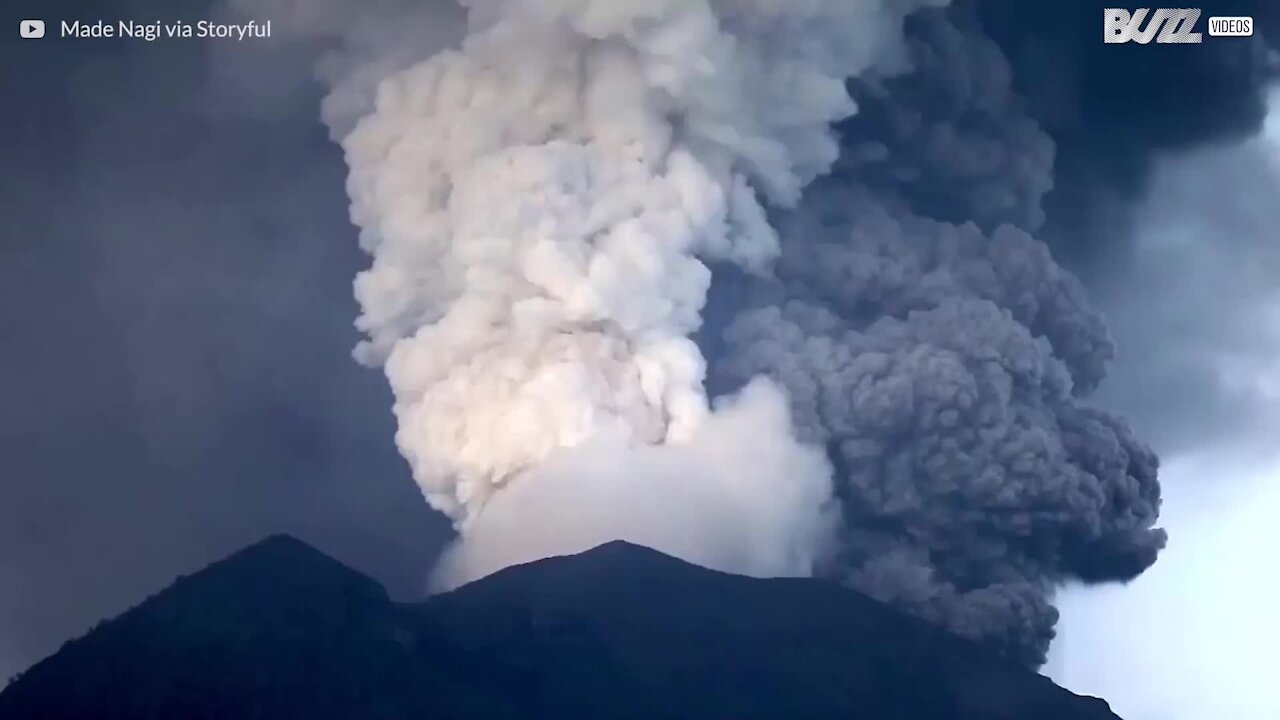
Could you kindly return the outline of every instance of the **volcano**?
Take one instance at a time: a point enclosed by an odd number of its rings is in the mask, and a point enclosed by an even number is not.
[[[981,647],[840,586],[811,579],[756,579],[708,570],[642,547],[615,541],[583,553],[516,566],[417,604],[395,604],[377,583],[295,539],[278,535],[177,582],[118,618],[104,622],[15,680],[0,695],[0,719],[182,718],[186,720],[266,718],[807,718],[847,717],[945,720],[1100,720],[1117,718],[1102,700],[1074,695],[1031,671],[1002,660]]]

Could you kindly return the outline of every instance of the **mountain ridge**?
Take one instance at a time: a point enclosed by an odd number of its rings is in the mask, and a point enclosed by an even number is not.
[[[872,717],[915,718],[1114,720],[1104,700],[1076,696],[961,639],[849,590],[822,581],[796,578],[756,579],[708,570],[641,546],[615,541],[581,553],[514,566],[420,603],[395,604],[379,584],[290,536],[272,536],[185,578],[60,650],[0,692],[0,718],[234,718],[257,717],[361,718],[580,717],[836,717],[859,711]]]

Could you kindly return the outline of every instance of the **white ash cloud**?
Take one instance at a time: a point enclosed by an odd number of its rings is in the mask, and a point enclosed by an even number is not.
[[[614,534],[725,569],[758,574],[809,574],[830,543],[830,470],[821,451],[797,443],[779,391],[765,381],[713,412],[704,387],[706,360],[690,336],[700,327],[714,260],[766,277],[780,246],[766,208],[796,206],[806,185],[829,170],[840,150],[832,125],[857,111],[845,81],[867,71],[902,69],[901,22],[920,2],[721,0],[640,2],[467,0],[463,37],[417,41],[406,29],[423,26],[424,6],[383,2],[357,15],[284,5],[264,10],[294,16],[299,34],[323,37],[346,25],[354,27],[320,63],[320,75],[332,87],[321,113],[348,158],[352,217],[373,265],[355,281],[366,340],[355,353],[362,362],[384,366],[396,398],[397,442],[430,504],[453,519],[461,535],[438,582],[457,582],[545,551],[579,549]]]

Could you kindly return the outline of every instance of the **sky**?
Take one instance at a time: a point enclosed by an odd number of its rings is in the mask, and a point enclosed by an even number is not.
[[[172,581],[271,533],[288,532],[375,576],[399,596],[419,594],[429,566],[450,532],[447,522],[427,511],[394,444],[390,395],[381,376],[354,363],[352,278],[364,262],[347,219],[343,160],[317,119],[315,92],[245,112],[218,95],[203,44],[20,43],[15,32],[0,34],[0,90],[9,109],[0,116],[0,215],[6,224],[0,259],[0,530],[0,676],[7,678],[105,617],[121,612]],[[79,16],[111,15],[89,6]],[[131,6],[106,2],[127,17]]]
[[[401,598],[416,595],[450,532],[446,521],[428,510],[394,446],[390,395],[380,374],[353,363],[351,277],[365,265],[347,217],[343,160],[317,119],[318,90],[301,81],[306,67],[210,65],[200,45],[20,44],[11,34],[0,37],[0,95],[19,111],[0,114],[0,401],[0,680],[55,651],[60,643],[199,567],[272,532],[290,532],[379,579]],[[1264,720],[1280,716],[1266,670],[1280,631],[1270,610],[1280,604],[1271,525],[1280,507],[1280,456],[1271,453],[1280,423],[1280,242],[1278,121],[1263,138],[1161,159],[1135,222],[1134,260],[1115,273],[1099,270],[1084,279],[1109,319],[1121,352],[1101,396],[1105,405],[1125,413],[1162,454],[1169,548],[1151,571],[1126,587],[1071,588],[1062,593],[1063,619],[1046,673],[1074,691],[1102,695],[1126,720]],[[219,73],[241,72],[253,68],[254,102],[229,93]],[[122,14],[148,5],[136,1],[111,4]],[[181,2],[176,12],[195,12],[199,2]],[[82,2],[76,12],[101,12]]]
[[[1164,470],[1168,491],[1163,518],[1173,537],[1165,555],[1150,571],[1127,586],[1067,591],[1060,604],[1063,616],[1046,671],[1056,681],[1075,692],[1103,697],[1126,720],[1189,720],[1208,718],[1263,720],[1276,717],[1280,707],[1272,689],[1274,648],[1280,629],[1274,610],[1280,598],[1280,576],[1274,568],[1274,519],[1280,511],[1280,457],[1251,459],[1243,466],[1216,452],[1174,458]],[[1219,475],[1227,487],[1212,493],[1192,486],[1207,474]]]
[[[1280,700],[1271,689],[1274,647],[1280,636],[1280,570],[1275,561],[1275,523],[1280,507],[1280,323],[1280,244],[1275,243],[1280,217],[1280,119],[1273,108],[1263,135],[1255,140],[1163,160],[1139,213],[1137,253],[1143,277],[1125,281],[1140,293],[1098,288],[1106,296],[1113,329],[1124,347],[1108,387],[1108,402],[1132,414],[1137,427],[1156,437],[1164,459],[1162,520],[1172,539],[1156,566],[1127,586],[1066,590],[1060,605],[1063,616],[1046,673],[1074,691],[1102,696],[1127,720],[1193,720],[1201,718],[1264,720],[1280,716]],[[1204,387],[1215,376],[1221,385]]]

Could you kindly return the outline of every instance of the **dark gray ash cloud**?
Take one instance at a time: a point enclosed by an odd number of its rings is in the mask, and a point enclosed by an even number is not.
[[[1069,577],[1097,580],[1126,579],[1151,565],[1165,537],[1155,526],[1159,500],[1155,455],[1136,439],[1122,420],[1089,406],[1077,397],[1097,382],[1109,348],[1100,320],[1085,307],[1078,283],[1053,263],[1044,245],[1013,226],[1001,226],[990,238],[974,225],[958,226],[916,217],[904,208],[888,209],[874,193],[835,182],[821,186],[784,231],[788,240],[778,275],[786,303],[743,313],[726,331],[729,352],[717,369],[743,379],[762,372],[777,378],[790,390],[797,420],[810,438],[826,444],[833,454],[848,533],[832,572],[865,591],[993,644],[1025,663],[1042,663],[1057,615],[1047,599],[1054,585]]]
[[[946,10],[922,13],[909,20],[913,72],[884,81],[857,82],[861,113],[842,128],[845,145],[838,173],[811,189],[799,210],[780,215],[784,249],[776,280],[745,292],[757,305],[729,324],[712,367],[726,387],[761,372],[787,386],[802,430],[831,450],[847,530],[828,574],[1035,666],[1043,662],[1058,616],[1051,599],[1060,583],[1126,581],[1152,565],[1164,543],[1156,456],[1122,418],[1101,408],[1095,397],[1117,350],[1108,330],[1070,266],[1098,285],[1100,261],[1122,277],[1132,269],[1133,224],[1153,167],[1162,154],[1248,136],[1262,126],[1269,59],[1260,40],[1170,58],[1167,47],[1134,61],[1099,46],[1100,11],[1046,4],[963,3]],[[1198,95],[1168,92],[1182,77],[1212,83],[1212,108]],[[1032,39],[1048,36],[1053,40],[1037,51]]]

